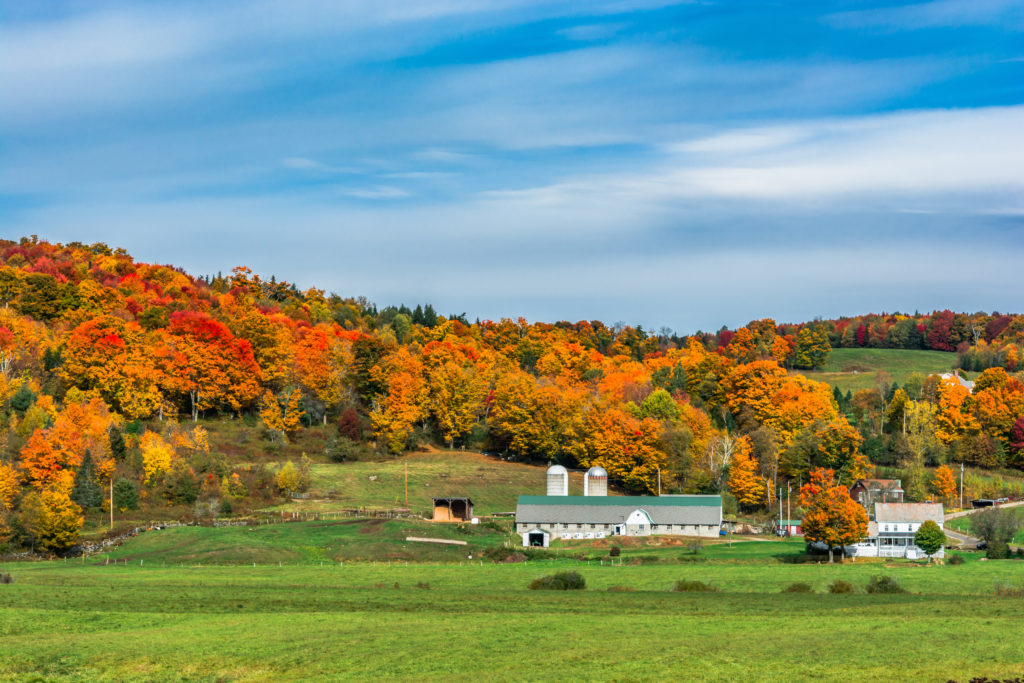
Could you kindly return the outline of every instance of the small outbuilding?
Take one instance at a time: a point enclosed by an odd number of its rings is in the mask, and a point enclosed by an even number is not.
[[[781,536],[799,536],[803,535],[802,524],[802,520],[797,519],[795,520],[782,519],[780,520],[776,520],[776,525],[775,534]]]
[[[473,520],[473,502],[467,497],[433,497],[433,512],[432,521],[437,522],[467,522]]]

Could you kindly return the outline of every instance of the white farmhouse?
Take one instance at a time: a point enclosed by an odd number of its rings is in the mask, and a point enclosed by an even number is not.
[[[927,557],[923,550],[914,545],[914,537],[921,524],[929,520],[936,522],[941,529],[944,523],[944,511],[941,503],[875,503],[875,519],[868,524],[868,539],[853,546],[857,557],[881,557],[919,559]],[[944,557],[944,549],[940,549],[934,557]]]

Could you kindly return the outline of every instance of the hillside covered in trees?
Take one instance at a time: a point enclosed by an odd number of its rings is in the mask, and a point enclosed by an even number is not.
[[[761,319],[739,329],[681,336],[592,321],[545,323],[510,320],[469,322],[464,315],[440,316],[430,306],[378,308],[369,302],[266,279],[241,266],[227,276],[193,277],[173,267],[135,262],[128,253],[100,244],[51,244],[35,238],[0,242],[0,543],[58,551],[75,543],[84,510],[104,508],[109,486],[121,511],[137,505],[198,505],[225,513],[303,489],[307,465],[288,462],[272,468],[212,445],[204,423],[232,419],[258,433],[263,443],[283,448],[314,428],[328,435],[310,458],[343,461],[369,451],[398,454],[424,443],[496,451],[521,460],[605,467],[618,486],[640,492],[668,491],[703,492],[731,491],[743,507],[771,506],[777,487],[805,480],[811,468],[828,467],[846,484],[880,466],[900,470],[910,499],[951,495],[948,468],[929,478],[925,468],[954,462],[995,469],[1024,467],[1024,388],[1018,366],[1024,335],[1024,316],[941,311],[926,315],[874,315],[789,325]],[[845,395],[792,369],[821,367],[833,346],[946,350],[965,370],[983,370],[972,390],[955,378],[914,376],[901,387],[889,382]]]

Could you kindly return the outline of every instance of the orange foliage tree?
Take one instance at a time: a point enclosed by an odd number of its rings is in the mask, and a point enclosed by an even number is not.
[[[958,489],[955,475],[951,468],[947,465],[942,465],[936,469],[931,483],[932,489],[938,497],[942,499],[948,507],[957,497]]]
[[[567,449],[582,467],[600,466],[606,469],[610,478],[617,480],[630,489],[657,492],[658,482],[658,470],[667,470],[667,460],[664,453],[658,448],[658,440],[661,430],[660,422],[651,418],[639,418],[618,407],[594,405],[584,412],[573,427]]]
[[[866,536],[868,519],[865,509],[850,498],[847,487],[835,483],[833,470],[818,468],[810,472],[810,481],[800,489],[799,502],[804,509],[802,524],[805,537],[808,541],[824,543],[829,549],[829,562],[833,563],[833,550],[858,542]]]

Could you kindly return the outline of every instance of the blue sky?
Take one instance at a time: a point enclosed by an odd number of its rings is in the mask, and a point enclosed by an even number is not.
[[[600,319],[689,332],[771,316],[782,322],[895,309],[1020,310],[1024,264],[1024,4],[1007,0],[936,0],[932,2],[545,2],[482,0],[225,2],[7,2],[0,7],[0,225],[5,238],[31,234],[58,241],[102,241],[129,249],[139,260],[172,263],[202,275],[244,264],[263,274],[388,304],[430,302],[441,312],[466,312],[471,318]]]

